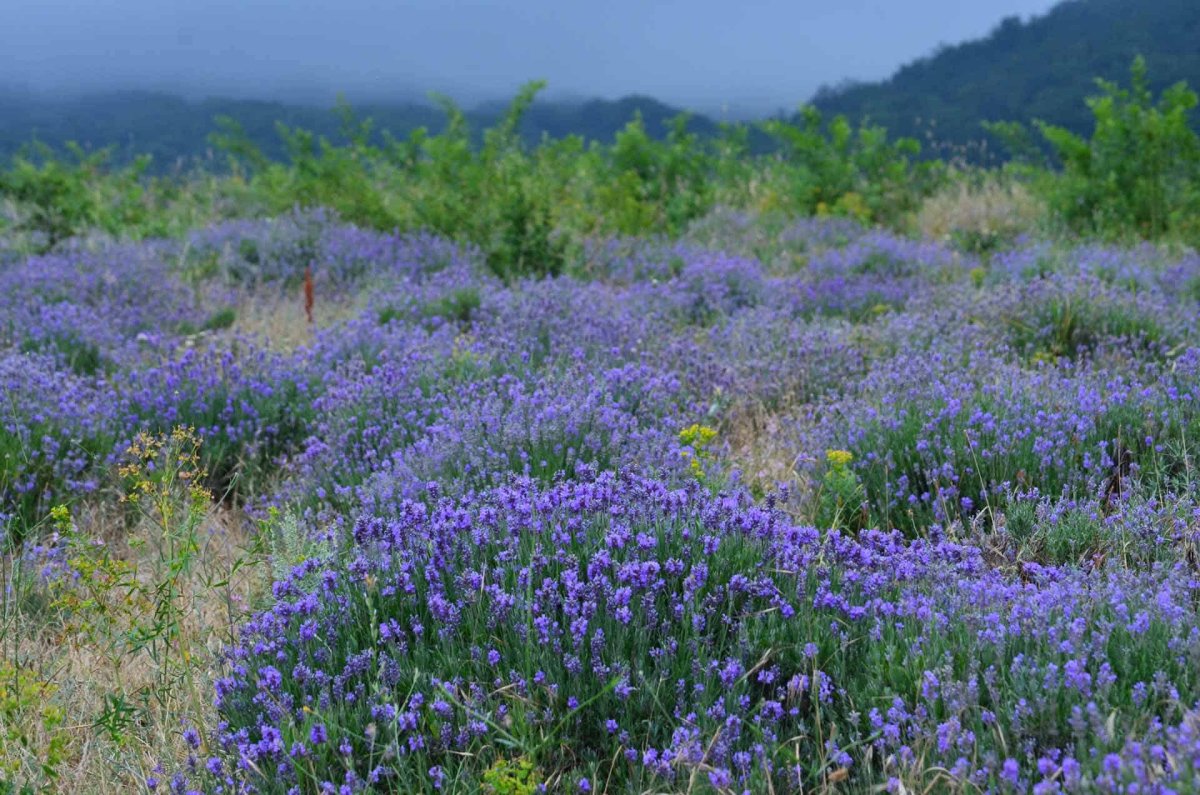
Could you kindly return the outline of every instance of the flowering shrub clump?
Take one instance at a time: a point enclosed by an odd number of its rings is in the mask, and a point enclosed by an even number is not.
[[[191,232],[183,255],[189,270],[220,277],[222,281],[243,284],[272,284],[295,285],[301,281],[306,267],[318,264],[315,274],[323,290],[344,289],[365,278],[434,272],[466,258],[478,260],[481,254],[429,234],[382,234],[338,222],[331,212],[318,210],[298,211],[267,221],[232,220]]]
[[[713,496],[697,484],[675,489],[655,480],[605,475],[545,488],[526,480],[472,499],[402,503],[394,519],[361,518],[353,527],[352,544],[327,560],[308,560],[275,586],[276,605],[250,622],[216,691],[221,723],[206,752],[221,760],[211,785],[271,792],[469,789],[523,763],[542,781],[608,780],[615,791],[793,791],[844,778],[934,783],[947,770],[958,780],[1001,792],[1039,785],[1077,792],[1137,780],[1142,743],[1177,748],[1196,720],[1184,693],[1197,693],[1200,639],[1191,620],[1193,591],[1170,563],[1140,573],[1026,566],[1023,583],[988,565],[978,549],[948,541],[909,543],[901,535],[862,530],[857,538],[793,524],[781,513],[736,493]],[[1188,762],[1140,774],[1161,783],[1191,776]]]
[[[1197,410],[1197,349],[1179,353],[1164,364],[1132,358],[1130,348],[1117,348],[1109,355],[1122,362],[1118,368],[1097,359],[1028,366],[1001,355],[969,332],[960,339],[940,346],[945,352],[910,349],[877,364],[848,398],[827,414],[814,438],[846,445],[856,458],[851,466],[864,485],[869,506],[881,525],[918,530],[933,521],[945,522],[970,517],[990,505],[1000,508],[1009,492],[1036,486],[1043,494],[1098,495],[1115,489],[1115,480],[1137,478],[1154,490],[1174,488],[1186,469]]]

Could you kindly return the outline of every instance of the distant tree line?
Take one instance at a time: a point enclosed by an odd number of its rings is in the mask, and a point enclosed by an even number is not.
[[[109,147],[113,163],[131,163],[139,156],[149,156],[148,170],[157,174],[208,160],[214,154],[209,138],[218,117],[236,118],[248,138],[271,160],[287,160],[287,142],[276,132],[279,124],[336,139],[341,125],[340,116],[326,108],[265,101],[213,98],[195,102],[168,93],[127,91],[52,100],[0,89],[0,162],[9,161],[34,139],[59,151],[72,141],[91,151]],[[620,99],[577,102],[537,101],[522,119],[519,133],[527,144],[536,144],[544,135],[557,140],[575,134],[588,141],[608,141],[639,113],[649,134],[656,139],[666,138],[669,121],[683,111],[649,97],[633,96]],[[399,139],[422,127],[435,132],[443,131],[448,116],[436,103],[407,102],[402,104],[377,103],[355,106],[355,114],[373,119],[373,143],[383,143],[385,132]],[[495,103],[464,112],[471,129],[480,131],[491,127],[503,117],[508,105]],[[688,130],[705,138],[718,134],[718,123],[702,115],[689,115]]]
[[[958,156],[977,162],[998,162],[1006,157],[982,126],[982,122],[1042,120],[1078,134],[1090,132],[1094,117],[1080,98],[1095,93],[1095,79],[1125,81],[1131,61],[1140,54],[1144,57],[1150,78],[1149,88],[1156,93],[1179,81],[1200,86],[1200,3],[1195,0],[1067,0],[1027,23],[1014,16],[1001,21],[987,38],[942,48],[901,68],[889,80],[823,88],[812,103],[825,114],[844,114],[854,121],[868,119],[896,136],[911,136],[923,141],[925,154],[952,158]]]

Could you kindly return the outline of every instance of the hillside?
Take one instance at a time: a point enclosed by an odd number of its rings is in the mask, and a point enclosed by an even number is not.
[[[340,121],[331,109],[278,102],[213,98],[192,102],[169,93],[130,91],[51,99],[25,93],[0,90],[0,163],[34,138],[56,148],[72,140],[92,149],[111,146],[119,163],[139,154],[152,154],[155,171],[169,169],[179,162],[207,158],[211,148],[207,139],[217,116],[229,116],[239,121],[248,135],[270,157],[283,157],[284,149],[276,130],[276,121],[337,139]],[[525,118],[521,133],[531,143],[546,135],[556,138],[574,134],[589,140],[610,141],[615,133],[640,112],[648,132],[656,137],[666,134],[667,122],[683,110],[642,95],[612,100],[595,99],[581,102],[536,101]],[[422,125],[434,132],[443,128],[445,116],[436,106],[411,102],[354,106],[356,115],[373,119],[375,133],[381,136],[385,131],[400,139]],[[503,102],[480,106],[467,112],[468,120],[476,131],[490,125],[506,110]],[[717,133],[717,123],[703,116],[692,115],[690,129],[703,136]]]
[[[988,37],[944,48],[904,66],[886,81],[822,89],[813,100],[821,111],[845,114],[855,119],[867,117],[894,133],[957,146],[985,139],[981,121],[1042,119],[1079,131],[1090,130],[1092,117],[1081,98],[1095,93],[1095,77],[1127,82],[1131,61],[1139,53],[1145,57],[1154,91],[1184,79],[1193,87],[1200,87],[1200,4],[1192,0],[1067,0],[1044,15],[1025,22],[1013,17],[1002,21]]]

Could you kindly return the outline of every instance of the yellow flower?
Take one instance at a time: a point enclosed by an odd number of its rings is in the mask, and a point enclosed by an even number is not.
[[[704,448],[716,438],[718,432],[709,426],[698,424],[694,424],[680,431],[678,437],[680,442],[685,448],[679,451],[681,455],[687,462],[692,473],[698,480],[704,477],[704,463],[708,461],[711,454]]]
[[[827,462],[835,468],[842,468],[849,464],[853,459],[853,454],[845,450],[826,450],[826,456]]]
[[[679,440],[681,444],[695,448],[697,450],[706,446],[717,436],[717,431],[709,426],[698,424],[694,424],[682,430],[679,434]]]
[[[71,529],[71,517],[69,509],[64,505],[60,504],[53,507],[50,512],[50,518],[55,528],[64,533]]]

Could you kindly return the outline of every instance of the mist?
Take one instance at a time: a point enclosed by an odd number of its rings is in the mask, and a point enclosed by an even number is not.
[[[927,53],[940,44],[984,35],[1006,15],[1030,16],[1048,11],[1054,0],[1013,0],[968,4],[957,0],[845,0],[755,0],[743,3],[613,0],[605,4],[540,0],[462,2],[355,0],[47,0],[34,3],[0,0],[0,87],[44,93],[76,93],[132,88],[170,91],[192,97],[221,96],[327,104],[340,92],[357,101],[409,101],[439,90],[467,104],[506,97],[528,79],[549,80],[551,97],[615,97],[638,93],[697,110],[737,117],[797,106],[824,84],[884,78],[904,62]]]

